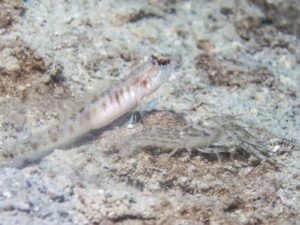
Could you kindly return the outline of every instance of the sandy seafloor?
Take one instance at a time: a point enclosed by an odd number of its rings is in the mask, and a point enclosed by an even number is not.
[[[237,119],[250,128],[257,127],[272,134],[273,138],[286,139],[286,145],[279,145],[283,153],[276,157],[283,163],[279,171],[263,162],[258,165],[246,165],[230,160],[218,161],[184,153],[176,157],[170,157],[166,154],[155,155],[144,152],[134,155],[126,155],[127,145],[122,145],[115,149],[116,142],[144,126],[139,123],[128,129],[126,125],[114,126],[103,131],[93,132],[66,150],[57,149],[38,163],[21,169],[0,168],[0,224],[205,224],[300,224],[300,152],[294,149],[284,154],[290,143],[299,143],[300,127],[300,0],[248,0],[214,0],[210,1],[158,0],[139,1],[105,0],[42,0],[28,0],[20,1],[0,0],[0,151],[4,149],[11,138],[26,136],[30,131],[49,124],[78,110],[88,100],[87,93],[96,88],[98,94],[108,81],[119,79],[152,54],[165,53],[173,56],[178,61],[176,71],[158,93],[148,99],[151,109],[176,112],[197,123],[207,116],[224,114],[238,115]],[[164,116],[151,118],[149,124],[163,124]]]

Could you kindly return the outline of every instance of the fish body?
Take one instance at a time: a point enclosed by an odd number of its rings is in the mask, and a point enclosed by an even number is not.
[[[120,117],[134,109],[141,101],[145,97],[150,95],[158,89],[170,76],[174,69],[174,61],[169,58],[163,58],[152,55],[148,61],[139,66],[121,80],[114,86],[95,99],[88,105],[75,114],[70,117],[65,121],[43,133],[29,138],[28,139],[17,143],[5,150],[0,152],[0,160],[5,161],[3,165],[5,166],[22,167],[27,164],[38,160],[42,157],[50,153],[56,148],[71,142],[78,137],[90,131],[104,127]]]

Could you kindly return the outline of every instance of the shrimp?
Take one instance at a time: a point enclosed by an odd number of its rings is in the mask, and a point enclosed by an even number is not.
[[[164,128],[162,127],[146,128],[133,134],[126,138],[125,143],[122,143],[122,146],[127,146],[129,149],[126,154],[132,155],[136,153],[140,150],[146,150],[150,147],[151,150],[159,150],[159,153],[169,153],[170,156],[174,156],[179,150],[184,149],[191,153],[193,149],[196,150],[200,153],[209,154],[215,154],[220,162],[220,154],[228,154],[232,157],[241,151],[249,155],[254,157],[258,160],[267,162],[277,169],[279,165],[273,157],[274,155],[269,150],[269,145],[247,131],[241,126],[232,122],[225,122],[220,124],[219,123],[207,120],[205,125],[188,125],[181,127]]]
[[[212,150],[208,148],[210,145],[218,140],[222,133],[220,129],[212,127],[204,127],[189,125],[189,126],[169,128],[157,127],[151,128],[147,128],[137,132],[131,135],[126,139],[125,144],[121,144],[127,146],[129,150],[124,153],[130,155],[136,153],[138,149],[143,149],[149,147],[154,147],[168,153],[172,156],[177,153],[181,149],[187,149],[190,153],[192,149],[196,149],[200,152],[204,153],[208,153],[227,152],[227,149]]]

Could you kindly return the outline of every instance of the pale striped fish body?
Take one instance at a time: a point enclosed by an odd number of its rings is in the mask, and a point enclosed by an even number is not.
[[[174,68],[174,62],[168,58],[160,58],[156,56],[152,56],[149,60],[135,69],[129,74],[118,82],[119,83],[94,100],[87,106],[72,116],[66,121],[60,123],[53,128],[39,135],[31,137],[10,147],[4,151],[0,152],[0,160],[11,161],[5,165],[20,167],[30,162],[35,161],[48,154],[54,149],[72,141],[76,138],[94,129],[98,129],[103,127],[135,108],[142,99],[156,91],[165,81],[167,81]]]

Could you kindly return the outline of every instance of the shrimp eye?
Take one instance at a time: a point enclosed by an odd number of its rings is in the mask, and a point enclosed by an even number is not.
[[[163,65],[167,65],[171,63],[171,60],[168,58],[163,58],[153,55],[151,55],[151,59],[154,60],[151,62],[155,63],[155,61],[158,65],[162,66]]]

